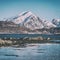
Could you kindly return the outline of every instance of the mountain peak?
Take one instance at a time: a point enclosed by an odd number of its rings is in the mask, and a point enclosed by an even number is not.
[[[28,14],[32,14],[32,12],[30,11],[26,11],[21,13],[18,15],[20,16]]]
[[[32,16],[34,16],[36,19],[36,16],[30,11],[25,11],[27,12],[23,12],[18,15],[18,18],[14,19],[13,22],[17,24],[21,23],[28,18]]]
[[[20,13],[19,16],[24,15],[29,12],[27,11]]]

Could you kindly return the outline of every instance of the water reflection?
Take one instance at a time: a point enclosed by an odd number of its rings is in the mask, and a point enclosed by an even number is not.
[[[0,50],[0,60],[60,60],[60,44],[56,44],[48,43],[50,44],[45,43],[47,44],[25,44],[25,46],[23,48],[22,46],[18,47],[1,47]]]

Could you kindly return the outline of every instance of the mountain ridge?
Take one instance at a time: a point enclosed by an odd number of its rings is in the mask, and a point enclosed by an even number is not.
[[[38,29],[47,28],[56,27],[56,25],[51,22],[47,20],[46,22],[46,19],[43,23],[43,20],[42,20],[37,16],[30,11],[25,11],[27,12],[24,12],[20,14],[16,17],[12,19],[13,21],[11,22],[15,22],[13,23],[21,25],[23,26],[23,25],[28,28],[33,29],[31,30]]]
[[[43,20],[39,18],[39,17],[32,13],[31,11],[26,11],[26,12],[23,12],[16,16],[13,17],[13,18],[8,18],[8,19],[5,19],[5,21],[3,21],[2,22],[0,21],[0,33],[7,33],[8,32],[8,33],[18,33],[19,34],[21,33],[21,34],[51,34],[51,33],[54,33],[59,30],[55,28],[60,26],[56,24],[60,24],[60,18],[59,21],[56,23],[57,18],[56,20],[55,19],[51,21],[48,21],[48,20]],[[54,29],[56,29],[56,31]],[[55,32],[54,32],[55,31]]]

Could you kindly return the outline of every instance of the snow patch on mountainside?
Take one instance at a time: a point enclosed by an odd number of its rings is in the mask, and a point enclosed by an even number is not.
[[[45,20],[44,22],[44,26],[47,28],[55,27],[57,26],[52,23],[52,22]]]
[[[54,24],[58,27],[60,27],[60,19],[53,19],[52,22]]]
[[[44,28],[43,23],[42,25],[42,21],[41,23],[40,21],[36,16],[36,18],[33,16],[32,16],[28,19],[29,20],[25,22],[24,25],[25,26],[28,28],[33,29],[40,29]]]

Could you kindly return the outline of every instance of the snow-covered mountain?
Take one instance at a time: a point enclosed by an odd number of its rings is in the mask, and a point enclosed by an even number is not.
[[[26,11],[28,12],[23,12],[21,13],[17,16],[7,19],[7,21],[12,21],[12,22],[21,26],[23,26],[32,30],[38,29],[47,28],[56,27],[56,24],[54,19],[53,22],[51,22],[47,20],[42,20],[37,16],[30,11]]]
[[[42,20],[42,19],[40,19],[39,17],[32,13],[32,12],[28,11],[27,12],[23,12],[16,16],[7,19],[4,19],[4,21],[0,21],[0,33],[1,33],[1,31],[5,31],[3,33],[8,32],[8,33],[21,33],[22,34],[23,33],[24,34],[25,33],[31,34],[32,33],[34,34],[35,33],[35,34],[47,34],[48,33],[50,34],[51,32],[56,31],[56,32],[58,31],[58,33],[60,32],[58,30],[60,29],[59,27],[60,27],[60,19],[53,19],[52,22],[48,20]],[[59,29],[55,28],[58,27]],[[57,29],[57,30],[56,29]]]
[[[45,28],[49,28],[56,27],[56,25],[49,21],[45,20],[42,22],[44,22],[44,26]]]
[[[52,22],[54,24],[58,27],[60,27],[60,19],[53,19]]]
[[[16,17],[13,18],[12,21],[13,22],[16,24],[19,24],[21,26],[25,26],[25,27],[33,30],[36,29],[40,29],[44,28],[41,18],[40,20],[39,17],[38,17],[31,12],[29,11],[26,12],[24,12],[20,14]]]
[[[11,19],[11,21],[15,23],[15,24],[19,24],[21,26],[25,26],[27,28],[34,30],[34,29],[38,29],[47,28],[56,27],[56,25],[55,25],[51,22],[50,21],[46,21],[46,19],[43,23],[43,20],[42,20],[37,16],[31,12],[29,11],[21,13],[19,15]]]

